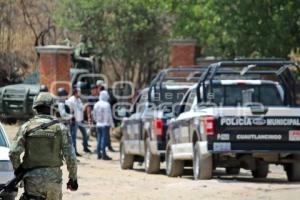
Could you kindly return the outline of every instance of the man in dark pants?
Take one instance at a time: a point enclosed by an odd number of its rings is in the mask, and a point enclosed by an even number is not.
[[[101,91],[106,91],[106,87],[104,85],[102,81],[99,81],[98,83],[97,81],[98,95],[100,95]],[[109,129],[109,134],[107,140],[107,146],[109,151],[114,152],[115,152],[115,151],[112,146],[111,144],[111,140],[110,131]],[[112,96],[110,94],[109,96],[109,100],[108,100],[111,107],[112,109],[113,103],[115,103],[115,99],[110,97]]]
[[[99,96],[98,87],[94,84],[92,84],[91,87],[91,95],[88,96],[88,100],[87,113],[87,119],[89,124],[91,125],[95,124],[94,123],[92,112],[94,106],[97,102],[99,98]]]
[[[114,127],[114,123],[112,118],[112,114],[109,102],[108,103],[109,97],[107,91],[102,91],[100,94],[99,101],[95,104],[93,112],[94,118],[96,122],[97,130],[97,147],[98,159],[109,160],[111,160],[111,158],[107,156],[105,148],[107,147],[107,145],[109,134],[109,130]]]

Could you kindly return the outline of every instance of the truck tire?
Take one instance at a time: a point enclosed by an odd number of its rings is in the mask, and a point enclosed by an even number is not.
[[[204,143],[200,144],[200,142],[197,142],[194,146],[193,163],[193,167],[194,179],[197,180],[208,180],[212,178],[213,166],[212,154],[207,151],[207,142],[206,144]]]
[[[121,169],[131,169],[133,168],[134,160],[134,155],[127,154],[125,151],[125,148],[124,143],[122,140],[120,143],[120,163]]]
[[[238,167],[227,167],[226,170],[226,174],[231,175],[238,175],[240,172],[240,168]]]
[[[160,156],[152,154],[150,148],[150,140],[148,137],[145,142],[145,153],[144,157],[145,167],[145,172],[149,174],[155,174],[159,172],[160,170]]]
[[[170,177],[177,177],[182,175],[183,174],[184,166],[184,161],[180,160],[174,160],[173,155],[172,149],[171,146],[171,142],[169,141],[167,145],[166,154],[166,175]]]
[[[256,163],[256,169],[254,170],[252,170],[252,176],[255,178],[266,178],[269,172],[269,164],[266,162],[262,160],[258,160]]]
[[[286,173],[287,175],[288,181],[293,182],[300,182],[300,163],[299,162],[297,163],[286,164],[285,167]],[[293,155],[292,158],[297,160],[300,161],[300,155]]]

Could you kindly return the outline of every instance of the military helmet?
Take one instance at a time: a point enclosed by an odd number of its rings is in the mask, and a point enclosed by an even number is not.
[[[33,109],[34,109],[39,106],[47,106],[51,107],[54,103],[54,99],[51,93],[47,92],[40,92],[36,98],[34,100],[33,105]]]

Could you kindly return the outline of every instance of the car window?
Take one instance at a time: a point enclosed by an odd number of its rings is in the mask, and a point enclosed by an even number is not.
[[[4,146],[7,147],[8,146],[6,141],[5,138],[4,134],[2,129],[0,127],[0,146]]]
[[[244,95],[247,91],[251,91],[251,101],[255,103],[260,103],[266,106],[276,106],[283,105],[283,102],[278,91],[276,86],[274,85],[217,85],[213,87],[214,98],[214,102],[219,105],[226,106],[234,106],[243,105],[243,101]]]
[[[186,110],[186,103],[188,99],[188,98],[190,95],[191,91],[188,91],[183,98],[178,108],[179,109],[178,111],[176,107],[176,112],[182,113],[183,112]]]
[[[147,92],[143,92],[140,97],[139,101],[138,101],[136,109],[138,113],[140,113],[144,112],[147,107],[148,98],[148,94]]]
[[[146,107],[147,104],[146,104],[148,100],[148,97],[147,92],[142,92],[144,93],[139,94],[139,96],[137,97],[135,102],[133,106],[133,113],[139,113],[144,111]]]
[[[190,111],[191,108],[194,101],[195,95],[196,97],[196,91],[194,88],[189,94],[185,102],[185,105],[184,112]]]
[[[25,84],[37,84],[39,83],[40,75],[38,71],[34,71],[34,72],[25,78],[23,82]]]

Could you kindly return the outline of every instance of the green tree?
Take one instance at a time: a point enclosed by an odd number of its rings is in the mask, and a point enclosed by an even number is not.
[[[286,57],[291,50],[300,46],[300,1],[286,0],[237,0],[233,1],[229,0],[188,0],[184,1],[170,0],[168,2],[169,13],[176,19],[172,31],[173,37],[192,37],[198,39],[200,45],[203,49],[204,54],[224,57],[229,58],[237,56],[264,56],[268,57],[273,56],[282,57]]]
[[[58,7],[55,13],[55,19],[57,24],[61,26],[80,33],[90,38],[94,45],[102,51],[104,60],[107,66],[112,68],[117,79],[130,80],[141,87],[143,83],[150,81],[154,73],[164,65],[166,65],[168,60],[166,52],[167,46],[166,39],[168,36],[168,30],[164,28],[167,26],[167,16],[161,8],[161,4],[159,0],[92,0],[88,1],[82,0],[62,0],[58,2]]]

